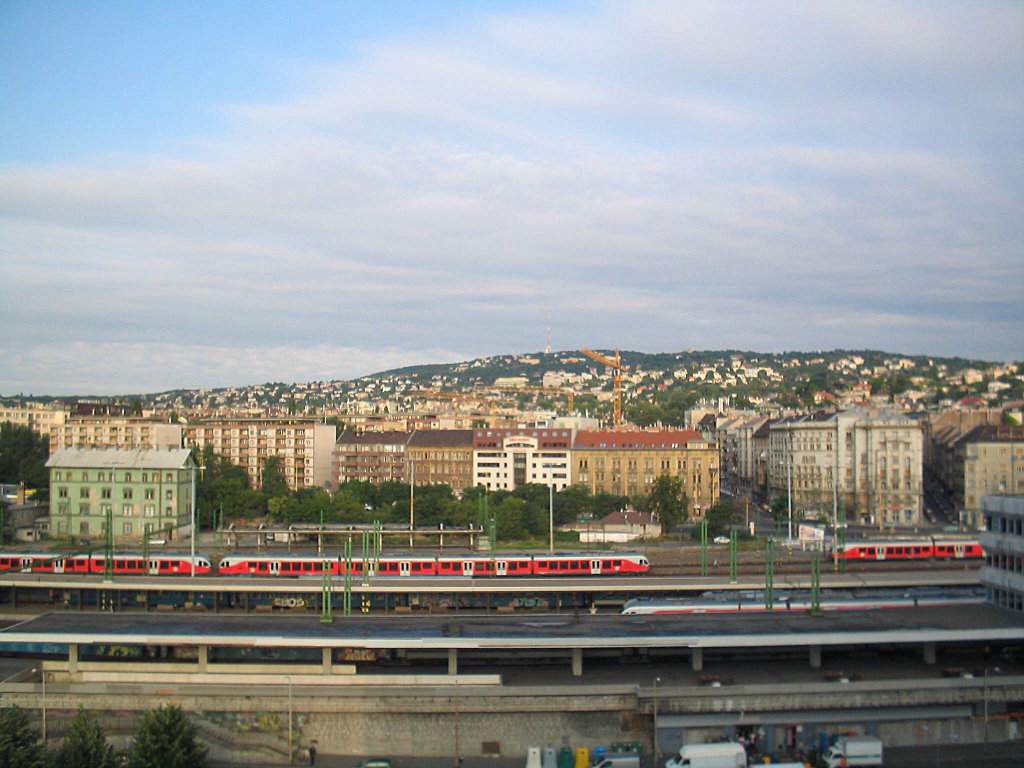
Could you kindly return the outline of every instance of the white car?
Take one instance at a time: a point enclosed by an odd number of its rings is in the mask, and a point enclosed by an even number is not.
[[[716,544],[729,544],[731,540],[728,536],[721,535],[714,537],[713,542]]]

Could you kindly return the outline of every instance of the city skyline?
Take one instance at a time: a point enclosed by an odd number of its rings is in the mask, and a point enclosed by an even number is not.
[[[45,2],[0,7],[0,217],[0,264],[8,287],[0,313],[5,353],[0,392],[113,394],[289,381],[349,379],[387,369],[543,349],[550,326],[555,348],[811,350],[870,349],[1004,361],[1023,359],[1024,193],[1020,186],[1024,140],[1024,7],[1009,3],[772,4],[578,3],[301,3],[252,9],[232,3],[153,5]]]

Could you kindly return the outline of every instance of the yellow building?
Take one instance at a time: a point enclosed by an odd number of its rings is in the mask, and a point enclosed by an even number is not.
[[[680,477],[690,504],[689,515],[690,519],[701,519],[709,508],[718,501],[720,486],[720,449],[717,441],[706,438],[694,430],[624,431],[599,431],[586,430],[578,432],[572,451],[572,484],[586,486],[593,493],[605,492],[625,496],[648,494],[659,476]]]

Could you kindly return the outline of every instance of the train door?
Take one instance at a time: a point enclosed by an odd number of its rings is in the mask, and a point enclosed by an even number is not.
[[[280,575],[280,569],[281,565],[280,561],[272,561],[269,565],[270,571],[270,575],[275,576]]]
[[[878,546],[876,550],[876,559],[882,561],[886,559],[886,546]]]
[[[503,560],[495,561],[495,576],[506,576],[508,571],[508,562]]]
[[[963,543],[958,543],[953,546],[954,552],[954,557],[958,559],[963,559],[965,552],[965,547]]]
[[[399,575],[403,577],[408,577],[411,573],[411,566],[409,561],[399,561]]]
[[[472,577],[474,574],[474,564],[472,560],[462,561],[462,575],[465,576]]]
[[[56,558],[53,563],[53,572],[56,574],[64,574],[64,562],[63,558]]]
[[[594,559],[590,561],[590,575],[601,575],[601,560]]]
[[[32,559],[28,557],[24,557],[20,559],[21,567],[20,565],[20,570],[24,572],[32,572]]]
[[[158,558],[151,558],[148,562],[148,575],[159,575],[160,562]]]

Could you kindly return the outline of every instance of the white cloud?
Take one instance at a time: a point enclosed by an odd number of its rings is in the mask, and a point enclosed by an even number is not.
[[[275,104],[233,104],[234,133],[209,137],[176,157],[107,155],[66,165],[0,167],[0,265],[15,290],[0,312],[19,369],[0,378],[0,390],[149,389],[273,379],[329,378],[334,350],[345,350],[347,376],[450,355],[538,349],[543,345],[546,310],[564,344],[662,350],[688,346],[877,346],[908,351],[1019,356],[1024,316],[1010,299],[1024,279],[1021,168],[1024,86],[1003,70],[1022,67],[1021,47],[1007,28],[1022,16],[1016,6],[737,4],[628,3],[470,21],[456,34],[373,41],[356,60],[305,69],[296,95]],[[143,360],[174,359],[169,367],[73,365],[72,358]],[[1000,336],[978,347],[986,327],[999,328]]]

